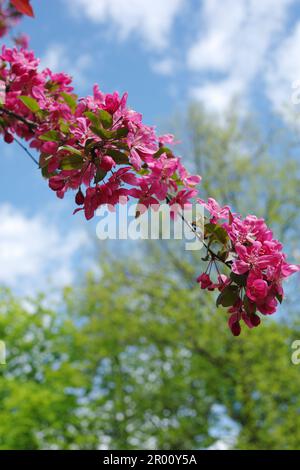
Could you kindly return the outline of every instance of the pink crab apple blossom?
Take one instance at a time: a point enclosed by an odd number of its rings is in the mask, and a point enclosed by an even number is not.
[[[287,263],[286,256],[282,250],[282,246],[273,236],[272,232],[267,226],[264,220],[249,214],[244,220],[240,215],[232,213],[228,206],[222,207],[212,198],[207,202],[200,200],[209,213],[209,221],[206,225],[205,239],[208,247],[218,246],[218,253],[208,253],[209,268],[214,265],[217,274],[219,270],[219,264],[225,264],[230,276],[222,282],[214,283],[207,274],[201,275],[197,279],[202,289],[214,290],[218,289],[220,293],[217,299],[217,306],[221,305],[228,308],[229,317],[228,324],[234,336],[239,336],[241,329],[241,320],[250,328],[258,326],[261,322],[258,313],[269,315],[275,313],[279,303],[283,301],[284,293],[281,281],[300,270],[300,266]]]
[[[23,48],[19,49],[3,47],[0,57],[1,65],[1,73],[0,77],[6,88],[5,107],[2,111],[2,126],[5,131],[5,139],[7,143],[11,142],[13,134],[28,141],[30,146],[40,152],[40,166],[44,177],[48,178],[50,187],[61,198],[68,189],[81,190],[81,205],[87,219],[92,218],[96,209],[102,204],[117,205],[119,197],[136,198],[146,206],[166,200],[167,195],[171,195],[171,200],[181,206],[190,202],[197,193],[194,187],[200,181],[200,177],[190,175],[182,164],[180,157],[175,156],[171,150],[163,145],[167,142],[173,143],[173,136],[157,136],[154,128],[143,124],[141,115],[127,107],[127,94],[120,96],[116,91],[112,94],[105,94],[95,85],[93,95],[78,100],[74,94],[70,77],[65,74],[54,74],[48,69],[39,71],[39,62],[31,52]]]
[[[277,241],[263,219],[250,215],[244,218],[232,211],[228,205],[222,206],[211,197],[208,201],[200,200],[197,186],[201,181],[200,175],[191,175],[171,147],[176,143],[172,134],[157,135],[155,128],[144,123],[141,114],[131,109],[127,104],[127,92],[120,96],[117,92],[105,93],[95,84],[91,96],[78,98],[73,89],[71,77],[64,73],[54,73],[48,68],[40,71],[39,62],[32,51],[27,50],[28,39],[20,36],[14,48],[3,46],[0,56],[0,82],[6,93],[0,108],[0,128],[5,142],[11,144],[15,138],[21,138],[39,153],[39,167],[50,188],[61,199],[68,190],[74,191],[76,208],[73,213],[83,212],[87,220],[91,219],[100,205],[107,204],[112,209],[121,201],[137,200],[138,204],[137,216],[149,207],[157,208],[162,202],[169,202],[172,217],[196,200],[205,207],[209,215],[205,223],[204,242],[207,251],[204,261],[208,263],[205,271],[198,276],[197,281],[202,289],[218,292],[217,303],[228,309],[228,325],[234,336],[239,336],[242,322],[249,328],[257,327],[261,321],[260,315],[269,315],[274,313],[284,297],[282,281],[300,270],[299,266],[288,263],[281,244]],[[21,13],[33,15],[29,0],[12,1],[15,7],[0,0],[0,35],[4,35]]]

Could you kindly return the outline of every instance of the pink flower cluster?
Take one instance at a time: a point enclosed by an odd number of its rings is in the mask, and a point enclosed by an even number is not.
[[[54,74],[49,69],[38,71],[39,62],[31,51],[3,48],[0,58],[0,79],[5,83],[6,93],[4,108],[1,114],[5,142],[11,142],[14,134],[30,141],[30,146],[40,151],[40,165],[44,177],[49,178],[49,186],[62,198],[68,189],[77,190],[76,202],[85,213],[87,219],[92,218],[96,209],[102,204],[116,205],[122,196],[126,201],[131,197],[137,199],[142,206],[147,208],[151,204],[157,204],[169,197],[171,205],[175,202],[182,206],[197,194],[194,188],[200,181],[200,176],[191,176],[183,166],[179,157],[175,156],[168,145],[173,143],[173,135],[157,136],[153,127],[146,126],[142,121],[142,115],[127,107],[127,93],[120,97],[117,92],[105,95],[96,85],[92,96],[79,99],[74,95],[70,77],[64,73]]]
[[[240,321],[243,320],[249,328],[255,327],[260,324],[260,317],[256,314],[259,312],[264,315],[269,315],[275,313],[279,301],[281,304],[284,294],[281,282],[292,274],[300,270],[300,266],[287,263],[286,256],[282,251],[282,246],[273,236],[272,231],[268,228],[263,219],[250,215],[243,219],[237,214],[232,214],[228,206],[222,207],[211,197],[208,202],[200,201],[210,213],[210,219],[207,225],[206,239],[211,247],[214,242],[222,246],[218,256],[211,255],[209,267],[215,266],[218,272],[218,264],[221,259],[230,272],[228,276],[218,275],[216,284],[212,281],[210,275],[206,273],[199,276],[197,280],[200,284],[201,288],[211,290],[218,289],[220,293],[216,303],[228,308],[230,315],[228,323],[233,335],[239,335],[241,330]]]
[[[92,96],[79,99],[74,93],[71,78],[63,73],[54,73],[48,69],[39,71],[39,62],[31,52],[22,47],[10,49],[3,47],[0,57],[0,82],[5,92],[0,109],[0,128],[6,142],[11,144],[16,136],[26,140],[30,146],[40,152],[39,165],[43,176],[48,180],[50,188],[62,199],[68,190],[76,190],[75,202],[78,207],[74,212],[83,210],[86,218],[91,219],[99,206],[103,204],[115,205],[121,200],[128,201],[131,197],[139,202],[138,213],[150,206],[157,205],[163,201],[183,207],[199,194],[195,188],[202,178],[188,174],[179,157],[168,147],[174,143],[172,135],[157,136],[154,128],[143,124],[141,115],[127,107],[127,93],[120,97],[118,93],[105,94],[95,85]],[[298,270],[299,266],[288,264],[280,243],[276,241],[264,221],[251,215],[244,219],[230,211],[229,206],[221,207],[211,198],[208,202],[200,201],[210,213],[210,220],[205,226],[205,240],[207,247],[208,270],[197,279],[202,289],[219,290],[217,304],[228,308],[230,314],[229,326],[234,335],[240,334],[240,320],[244,321],[250,328],[260,323],[258,312],[265,315],[274,313],[283,296],[282,280]],[[228,275],[220,274],[219,265],[225,266]],[[211,278],[211,269],[216,268],[216,283]]]

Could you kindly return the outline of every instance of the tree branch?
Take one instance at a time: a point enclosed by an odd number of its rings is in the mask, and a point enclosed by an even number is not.
[[[22,148],[34,163],[39,167],[39,162],[37,160],[29,151],[15,136],[14,138],[15,142]]]
[[[32,121],[25,118],[19,115],[14,112],[3,107],[1,107],[0,110],[0,112],[5,114],[8,116],[18,120],[23,123],[25,124],[32,130],[37,127],[37,124]]]
[[[186,219],[182,213],[183,212],[178,212],[180,216],[183,221],[190,229],[203,244],[204,246],[210,254],[213,259],[216,259],[226,265],[226,267],[230,268],[230,264],[222,259],[219,255],[211,250],[209,246],[207,246],[201,236],[197,231],[195,227]],[[169,195],[166,197],[166,201],[169,203],[171,199]]]

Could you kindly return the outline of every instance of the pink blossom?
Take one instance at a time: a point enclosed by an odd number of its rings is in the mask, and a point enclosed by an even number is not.
[[[191,175],[176,154],[165,146],[175,143],[172,135],[157,136],[155,128],[144,124],[141,114],[129,108],[127,104],[127,92],[121,98],[118,93],[106,94],[95,84],[92,95],[79,99],[74,95],[71,77],[63,73],[54,73],[48,69],[39,71],[39,61],[32,52],[23,48],[7,48],[3,46],[0,58],[1,73],[6,89],[4,106],[1,113],[2,123],[1,131],[7,143],[11,143],[16,136],[26,140],[31,148],[36,149],[40,155],[40,168],[50,187],[61,199],[69,189],[75,191],[76,212],[83,211],[87,220],[92,218],[99,207],[106,203],[112,211],[119,202],[134,199],[138,202],[138,215],[150,207],[157,209],[162,201],[168,201],[174,215],[190,205],[199,194],[196,186],[201,180],[200,175]],[[281,243],[277,241],[263,219],[250,215],[244,218],[232,211],[228,205],[222,206],[213,197],[207,200],[197,199],[207,210],[209,214],[205,236],[207,252],[202,261],[209,263],[206,270],[196,279],[202,289],[219,290],[217,305],[225,306],[230,314],[228,325],[234,335],[238,336],[241,331],[241,321],[250,328],[260,325],[260,317],[256,312],[266,315],[273,314],[284,297],[283,284],[284,279],[300,270],[300,266],[287,263]],[[10,27],[10,12],[4,11],[0,0],[0,20],[2,14],[4,21],[0,35]],[[226,274],[219,272],[222,265],[226,265]]]
[[[281,268],[281,273],[284,278],[288,277],[293,274],[300,271],[300,267],[299,265],[289,264],[285,262],[283,262]]]
[[[199,276],[198,275],[197,281],[200,285],[201,289],[214,289],[214,285],[211,280],[209,275],[205,273],[204,273]]]
[[[249,275],[247,281],[247,288],[246,293],[248,297],[249,298],[253,301],[258,303],[264,300],[268,293],[269,289],[268,283],[264,280],[262,278],[258,278],[256,274],[252,271]]]
[[[182,208],[190,206],[191,202],[192,199],[196,196],[198,192],[196,190],[188,189],[183,189],[178,192],[177,195],[172,198],[169,203],[170,206],[174,206],[177,205]]]
[[[233,314],[229,317],[228,324],[228,325],[231,331],[234,336],[239,336],[241,332],[241,328],[240,323],[241,315],[240,317],[239,313],[231,313]]]
[[[179,142],[175,142],[174,135],[172,134],[165,134],[163,135],[158,137],[158,140],[159,144],[164,145],[169,144],[167,145],[171,145]]]
[[[238,258],[234,262],[232,268],[233,272],[237,274],[243,274],[247,272],[251,269],[254,269],[260,271],[266,268],[271,265],[277,266],[282,260],[282,254],[274,252],[273,254],[265,255],[264,252],[263,245],[258,241],[254,241],[252,245],[248,246],[243,245],[240,243],[236,243],[235,248]]]
[[[228,217],[229,210],[230,210],[229,206],[226,206],[222,207],[218,204],[216,200],[212,198],[208,198],[208,200],[206,203],[203,199],[198,199],[197,203],[198,202],[204,206],[207,209],[211,216],[210,222],[213,223],[217,223],[220,219],[224,219]]]
[[[266,315],[270,315],[276,312],[277,306],[278,306],[278,302],[271,294],[264,299],[264,301],[257,303],[257,308],[262,314]]]
[[[248,314],[243,312],[241,316],[245,324],[251,329],[251,328],[259,326],[259,325],[261,322],[260,318],[257,314],[253,313],[254,314]]]
[[[112,168],[116,166],[116,164],[112,157],[108,156],[102,156],[101,159],[100,164],[100,168],[106,171],[107,172],[111,170]]]

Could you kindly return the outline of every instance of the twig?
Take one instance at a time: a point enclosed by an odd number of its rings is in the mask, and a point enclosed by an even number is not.
[[[18,139],[14,137],[15,142],[22,148],[35,164],[39,167],[39,162],[37,160],[29,151]]]
[[[178,212],[180,216],[183,221],[190,229],[203,244],[212,257],[213,259],[217,259],[228,267],[230,267],[230,265],[225,261],[221,258],[220,258],[218,254],[212,251],[209,246],[207,246],[201,236],[197,231],[195,227],[186,219],[182,213],[183,212]],[[165,200],[169,203],[171,200],[171,199],[168,195]]]
[[[25,118],[19,115],[12,111],[2,107],[1,106],[0,111],[3,113],[20,121],[25,124],[31,129],[35,128],[38,125],[32,121]]]

